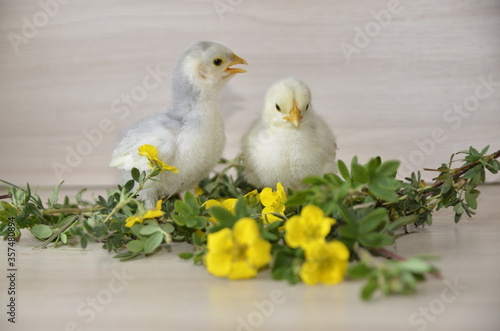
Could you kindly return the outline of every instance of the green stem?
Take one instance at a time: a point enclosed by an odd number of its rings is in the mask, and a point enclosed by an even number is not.
[[[152,176],[150,175],[154,172],[154,168],[145,178],[143,182],[139,184],[135,191],[133,193],[129,193],[128,197],[124,200],[119,201],[115,207],[113,209],[110,214],[109,213],[103,221],[103,223],[107,223],[111,218],[114,214],[115,214],[123,207],[134,200],[132,197],[136,196],[144,187],[144,185]]]
[[[134,200],[130,197],[128,197],[128,198],[117,203],[117,204],[113,209],[110,214],[109,213],[103,221],[103,223],[104,223],[108,222],[115,213],[120,209],[126,205],[131,201]],[[136,194],[134,194],[130,196],[134,196]]]

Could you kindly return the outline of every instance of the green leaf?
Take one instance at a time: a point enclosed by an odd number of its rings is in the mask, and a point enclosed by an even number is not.
[[[477,165],[467,171],[462,177],[466,179],[470,179],[474,177],[475,176],[480,173],[481,167],[480,165]]]
[[[134,180],[130,180],[126,182],[124,186],[125,192],[130,192],[133,188],[135,184]]]
[[[329,174],[325,174],[324,177],[328,182],[336,186],[341,186],[344,181],[337,175],[332,173],[327,173]]]
[[[13,217],[17,215],[17,209],[9,203],[5,201],[1,201],[0,199],[0,210],[2,213],[3,214],[7,216],[5,217]]]
[[[366,165],[365,164],[365,168],[368,174],[369,175],[371,176],[375,174],[376,170],[379,166],[381,163],[381,159],[380,157],[377,157],[370,159]]]
[[[82,198],[83,193],[87,191],[87,190],[88,189],[84,188],[82,189],[75,195],[75,199],[78,204],[82,204],[83,203]]]
[[[385,201],[392,202],[396,202],[398,199],[398,195],[392,190],[384,188],[380,186],[376,183],[371,183],[369,184],[368,185],[368,189],[378,198]]]
[[[390,245],[394,243],[394,237],[390,235],[383,233],[379,233],[371,232],[373,233],[365,234],[359,237],[359,241],[363,246],[373,248],[377,248],[384,247]]]
[[[339,232],[341,235],[343,237],[351,239],[356,239],[358,236],[358,224],[354,223],[348,223],[343,225],[339,228]]]
[[[403,269],[407,270],[413,273],[426,273],[432,270],[432,266],[426,262],[418,258],[410,258],[410,259],[398,263],[398,266]]]
[[[49,238],[53,233],[52,229],[48,226],[43,224],[36,224],[38,225],[34,225],[30,230],[33,235],[37,238],[42,240],[45,239]]]
[[[67,244],[67,239],[68,241],[67,235],[65,233],[61,233],[59,236],[60,239],[63,244]]]
[[[361,293],[361,297],[363,300],[367,300],[371,299],[371,298],[378,287],[377,277],[374,275],[370,277],[368,281],[362,289]]]
[[[403,226],[414,223],[418,221],[419,215],[417,214],[410,214],[412,215],[403,216],[398,218],[390,223],[389,224],[387,228],[388,228],[388,230],[392,232],[403,227]]]
[[[187,191],[184,196],[184,200],[190,210],[194,211],[196,213],[198,210],[199,206],[194,196],[191,192]]]
[[[44,219],[43,215],[38,209],[35,204],[31,203],[27,203],[25,206],[25,208],[28,212],[32,214],[41,220],[44,221]]]
[[[473,189],[472,189],[465,192],[465,198],[468,205],[473,209],[477,209],[477,199],[480,193],[480,191]]]
[[[268,231],[264,231],[262,234],[263,239],[273,242],[278,240],[279,238],[279,236],[273,233]]]
[[[238,219],[249,216],[248,215],[248,210],[246,202],[244,199],[245,198],[240,197],[237,201],[236,205],[235,206],[235,214],[237,219]]]
[[[61,185],[65,182],[63,181],[62,181],[55,187],[49,199],[49,206],[52,206],[57,203],[59,192]]]
[[[203,245],[202,238],[195,232],[194,231],[191,235],[192,243],[195,247],[198,247]]]
[[[309,176],[304,178],[303,177],[302,182],[305,184],[307,184],[315,186],[327,185],[328,183],[328,182],[325,178],[318,176]]]
[[[83,235],[80,239],[80,246],[85,249],[87,247],[88,241],[86,237],[84,236]]]
[[[178,256],[182,259],[187,260],[191,259],[194,255],[193,253],[187,252],[182,252],[184,253],[179,253]]]
[[[150,254],[158,248],[162,242],[164,237],[162,233],[160,232],[156,232],[147,239],[144,244],[144,251],[146,254]]]
[[[272,278],[275,280],[286,280],[291,283],[295,283],[299,281],[300,277],[294,272],[294,261],[297,259],[294,255],[294,253],[298,253],[300,249],[291,250],[285,247],[281,247],[274,253],[274,257],[272,267]]]
[[[140,230],[140,234],[145,235],[150,235],[156,232],[160,231],[159,227],[154,225],[147,225],[141,228],[143,229]]]
[[[181,215],[185,216],[192,215],[191,210],[187,204],[184,201],[180,200],[176,200],[174,203],[174,207],[175,211]]]
[[[484,156],[488,150],[490,146],[488,144],[485,148],[484,147],[480,153],[481,156]]]
[[[389,220],[389,217],[385,208],[377,208],[364,216],[360,221],[359,228],[359,232],[365,234],[373,231],[378,228]]]
[[[350,266],[347,272],[348,277],[353,279],[357,279],[364,278],[369,275],[372,271],[373,270],[364,263],[360,262]]]
[[[441,188],[441,194],[444,194],[448,192],[453,186],[453,178],[451,174],[447,174],[444,176],[446,176],[443,181],[443,184]]]
[[[370,179],[368,173],[363,166],[360,165],[356,163],[354,165],[353,163],[351,167],[352,171],[352,176],[353,180],[359,183],[365,183],[369,182]]]
[[[141,176],[140,172],[137,168],[133,168],[131,171],[131,175],[134,180],[134,181],[139,182],[140,182],[140,178]]]
[[[380,165],[377,169],[376,172],[377,174],[381,174],[385,176],[394,177],[400,164],[400,161],[394,160],[388,160]]]
[[[275,221],[270,223],[266,228],[266,230],[270,231],[275,230],[284,225],[284,221],[277,221],[277,220]],[[281,214],[280,216],[282,216]]]
[[[289,207],[298,206],[305,204],[307,202],[309,197],[315,193],[312,189],[307,189],[305,190],[298,191],[293,194],[293,195],[289,197],[285,203],[285,205]]]
[[[339,172],[344,179],[346,180],[350,180],[350,176],[349,171],[346,165],[342,160],[338,160],[337,165],[338,163],[338,168]]]
[[[167,223],[160,225],[160,228],[165,232],[170,234],[174,232],[175,230],[175,228],[173,224],[169,223]]]
[[[461,203],[457,203],[454,207],[453,210],[454,208],[455,213],[460,215],[464,213],[465,211]]]
[[[238,220],[236,216],[234,215],[229,211],[222,207],[216,206],[213,207],[208,210],[208,213],[220,221],[231,225],[237,221]]]
[[[204,217],[200,216],[198,216],[191,219],[194,221],[193,223],[187,222],[187,226],[192,228],[199,229],[203,229],[207,226],[208,222],[208,219]],[[193,225],[190,225],[191,224]]]

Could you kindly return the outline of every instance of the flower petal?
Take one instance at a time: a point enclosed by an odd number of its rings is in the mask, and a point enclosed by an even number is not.
[[[341,242],[336,240],[331,242],[325,243],[314,242],[304,248],[305,252],[306,262],[302,265],[300,273],[302,280],[308,284],[314,284],[318,282],[325,284],[335,284],[341,282],[343,279],[348,267],[349,252],[346,246]]]
[[[204,190],[201,187],[197,186],[194,190],[194,192],[195,196],[199,196],[204,194]]]
[[[281,204],[283,204],[285,203],[287,199],[284,187],[283,186],[279,181],[276,186],[276,191],[277,197]]]
[[[273,189],[266,187],[261,192],[259,197],[261,202],[263,206],[270,206],[275,202],[276,198],[276,193],[271,190]]]
[[[343,281],[345,273],[346,273],[348,266],[348,262],[346,261],[336,261],[334,265],[330,268],[323,270],[322,271],[320,275],[320,282],[327,285],[331,285],[339,283]]]
[[[254,242],[252,246],[248,247],[246,254],[249,262],[257,269],[262,267],[268,264],[271,260],[271,244],[265,240],[260,238]]]
[[[233,228],[233,235],[235,240],[240,244],[252,245],[254,241],[260,238],[260,233],[259,229],[255,220],[249,217],[240,219],[236,222]]]
[[[163,216],[163,212],[160,210],[149,210],[141,217],[144,219],[150,219]]]
[[[224,228],[217,232],[208,234],[207,237],[207,245],[208,251],[230,251],[234,245],[232,237],[232,231],[228,228]]]
[[[332,251],[336,258],[337,259],[345,261],[349,261],[350,253],[348,249],[345,244],[340,241],[336,240],[332,241],[328,243],[328,248]]]
[[[257,273],[257,269],[250,265],[247,261],[243,260],[240,260],[233,263],[231,270],[228,275],[228,279],[242,279],[251,278],[255,277]]]
[[[126,222],[125,226],[130,228],[131,227],[136,223],[142,223],[143,221],[143,219],[142,219],[136,215],[134,215],[129,217],[128,217],[125,222]]]
[[[307,241],[307,239],[304,234],[303,227],[300,216],[295,215],[290,218],[286,221],[284,226],[285,228],[285,240],[288,245],[293,248],[297,248],[303,243]]]
[[[212,274],[216,276],[222,277],[227,276],[230,272],[232,268],[232,262],[233,256],[229,252],[219,251],[209,251],[205,257],[205,263],[208,271]]]
[[[154,160],[159,167],[163,170],[168,171],[175,173],[178,173],[179,171],[177,167],[171,166],[166,163],[162,161],[157,158],[154,159]]]
[[[263,211],[263,216],[264,224],[269,224],[276,221],[281,221],[282,219],[274,215],[269,213],[264,213]]]
[[[140,146],[138,149],[138,154],[142,156],[146,156],[147,158],[156,159],[158,154],[157,148],[152,145],[147,144]]]
[[[301,267],[300,272],[300,276],[303,282],[309,285],[313,285],[317,284],[320,280],[320,273],[318,264],[314,262],[306,261]]]
[[[214,199],[210,199],[208,200],[201,205],[205,207],[206,211],[207,210],[215,206],[222,206],[222,204],[218,201]]]
[[[229,211],[234,214],[235,210],[235,206],[238,200],[234,198],[228,198],[230,199],[226,199],[222,202],[222,206]]]

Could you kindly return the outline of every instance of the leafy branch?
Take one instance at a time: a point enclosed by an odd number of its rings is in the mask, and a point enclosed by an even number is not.
[[[139,198],[139,194],[162,170],[176,171],[153,156],[148,158],[153,169],[149,172],[131,171],[131,180],[91,202],[83,200],[81,191],[72,199],[65,196],[60,203],[59,193],[62,183],[55,188],[45,204],[28,184],[23,188],[5,181],[7,192],[0,195],[0,233],[6,240],[9,224],[15,224],[15,238],[20,239],[22,229],[29,229],[34,236],[43,241],[42,247],[72,244],[78,244],[85,248],[89,242],[102,243],[104,248],[116,253],[115,257],[125,260],[152,255],[175,242],[186,242],[193,245],[192,251],[180,254],[180,258],[191,259],[197,264],[205,264],[209,251],[208,238],[223,231],[237,231],[234,226],[243,219],[256,221],[261,238],[270,245],[272,257],[270,264],[273,279],[296,283],[302,281],[311,283],[312,270],[305,267],[322,261],[313,255],[321,251],[334,263],[341,265],[343,260],[330,247],[345,246],[349,253],[350,264],[346,278],[367,280],[361,294],[363,299],[369,299],[378,291],[386,295],[396,293],[411,294],[428,275],[439,276],[439,272],[426,257],[402,257],[388,249],[410,224],[418,227],[432,224],[433,213],[442,208],[453,208],[458,223],[463,215],[472,216],[477,208],[478,186],[486,180],[486,172],[497,173],[500,169],[500,151],[487,155],[488,147],[479,151],[472,147],[451,156],[448,162],[435,169],[424,170],[439,172],[433,183],[424,183],[419,171],[402,180],[396,178],[399,162],[391,160],[383,162],[378,156],[361,165],[355,156],[349,165],[342,161],[338,161],[339,174],[328,174],[303,178],[309,188],[286,194],[278,188],[269,188],[265,197],[243,179],[241,166],[235,161],[221,160],[225,166],[221,171],[202,180],[194,193],[188,191],[182,198],[170,196],[160,200],[155,209],[148,209]],[[324,222],[332,220],[327,232],[315,243],[316,251],[311,253],[310,246],[295,246],[288,237],[289,225],[312,212],[310,206],[320,209]],[[244,245],[230,254],[243,254]],[[154,154],[154,146],[149,146],[146,152]],[[460,160],[454,160],[457,155],[464,157]],[[461,165],[454,167],[461,160]]]

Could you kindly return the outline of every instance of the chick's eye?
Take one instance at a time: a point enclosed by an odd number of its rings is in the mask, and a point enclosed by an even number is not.
[[[309,106],[309,104],[307,104],[306,107],[306,112],[308,110]]]
[[[222,59],[218,58],[216,59],[214,59],[213,62],[216,66],[220,66],[222,63],[223,62]]]
[[[278,104],[276,104],[276,110],[281,112],[281,110]]]

